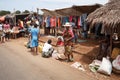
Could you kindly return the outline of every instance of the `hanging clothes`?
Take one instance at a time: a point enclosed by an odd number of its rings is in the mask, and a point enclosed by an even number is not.
[[[46,27],[50,27],[50,16],[48,16],[45,18],[46,26]]]
[[[70,22],[72,22],[73,18],[73,16],[70,16],[69,19]]]
[[[75,26],[78,26],[78,22],[79,16],[75,16]]]
[[[61,17],[57,18],[58,27],[62,26],[61,25],[61,18],[59,18]]]
[[[81,26],[84,31],[86,31],[88,29],[87,26],[86,17],[87,19],[87,14],[85,13],[86,14],[82,14],[81,17]]]
[[[42,27],[43,17],[41,14],[38,18],[40,27]]]
[[[95,23],[95,37],[98,38],[100,36],[101,32],[102,24],[101,23],[97,23],[96,25]]]
[[[63,25],[67,22],[69,22],[69,17],[62,17],[62,25]]]
[[[81,23],[80,17],[79,16],[78,21],[77,28],[79,29],[81,25],[80,23]]]
[[[56,17],[51,17],[50,21],[51,25],[51,27],[56,27]]]

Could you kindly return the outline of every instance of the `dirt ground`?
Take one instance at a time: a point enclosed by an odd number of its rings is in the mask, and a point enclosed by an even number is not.
[[[70,65],[74,63],[75,62],[78,62],[82,64],[85,70],[85,73],[91,76],[96,78],[96,80],[120,80],[120,78],[119,74],[116,74],[112,72],[113,73],[109,76],[102,74],[98,73],[94,73],[90,71],[89,66],[90,62],[91,64],[92,62],[95,58],[99,51],[99,45],[98,40],[95,40],[91,39],[93,40],[87,39],[89,40],[80,40],[82,41],[74,44],[73,52],[74,58],[74,62],[71,62],[68,63],[64,61],[60,61],[63,62],[65,64],[69,64]],[[53,40],[52,41],[52,45],[54,46],[55,49],[55,45],[57,41],[57,38],[53,36],[43,36],[43,34],[40,38],[40,43],[44,43],[45,42],[49,39]]]
[[[93,40],[87,39],[89,40],[83,40],[80,42],[74,44],[73,52],[74,58],[74,62],[69,62],[61,61],[63,64],[67,64],[70,65],[74,63],[75,62],[78,62],[82,64],[85,70],[84,72],[88,75],[92,76],[93,77],[97,79],[95,80],[120,80],[120,78],[119,74],[116,74],[112,72],[113,73],[109,76],[102,74],[98,73],[94,73],[90,71],[89,66],[90,62],[91,64],[92,62],[95,58],[99,51],[98,40],[95,40],[91,39]],[[43,43],[43,44],[49,39],[53,40],[52,41],[52,44],[54,48],[56,48],[55,45],[57,41],[57,38],[53,36],[47,36],[43,35],[43,31],[41,34],[40,41],[39,43]],[[23,42],[23,44],[20,45],[24,45],[24,41],[25,42],[29,41],[28,40],[26,37],[24,38],[20,38],[14,39],[15,41],[18,40]]]

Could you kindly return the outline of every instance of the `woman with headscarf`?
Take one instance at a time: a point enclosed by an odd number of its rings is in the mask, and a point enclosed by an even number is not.
[[[73,31],[69,28],[72,26],[68,21],[64,26],[66,27],[65,31],[63,33],[64,42],[65,50],[65,55],[67,58],[67,62],[72,61],[73,61],[72,47],[73,46],[72,41],[72,40],[74,37]]]

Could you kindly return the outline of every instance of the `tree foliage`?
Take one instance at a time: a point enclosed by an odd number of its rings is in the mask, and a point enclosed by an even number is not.
[[[24,13],[31,13],[27,10],[26,10],[24,11],[22,12]]]
[[[0,16],[7,15],[5,14],[10,14],[12,12],[8,11],[2,10],[0,12]]]
[[[18,10],[14,13],[19,14],[22,12]]]

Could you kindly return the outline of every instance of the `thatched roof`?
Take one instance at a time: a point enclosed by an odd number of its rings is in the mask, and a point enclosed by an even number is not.
[[[55,16],[79,16],[83,14],[84,13],[88,13],[88,14],[92,12],[98,8],[102,6],[99,4],[94,4],[96,5],[92,5],[78,6],[73,6],[68,8],[58,9],[53,11],[45,9],[41,9],[44,13],[44,15]]]
[[[54,11],[53,11],[46,9],[42,9],[40,10],[44,12],[44,16],[49,16],[47,15],[52,16],[60,16],[62,15],[58,14]]]
[[[93,25],[96,23],[103,23],[104,26],[110,28],[118,28],[119,27],[120,29],[120,0],[110,0],[109,2],[102,7],[99,8],[90,14],[87,19],[88,23],[92,24]]]

